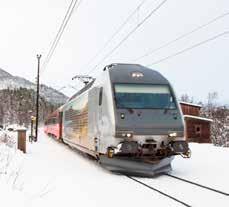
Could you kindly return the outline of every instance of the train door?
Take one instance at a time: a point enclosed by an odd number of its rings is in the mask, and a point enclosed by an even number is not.
[[[103,87],[100,87],[99,90],[99,102],[98,100],[99,103],[98,104],[99,112],[98,116],[99,126],[103,125],[102,116],[102,112],[103,114],[102,108],[103,94]]]
[[[88,125],[89,131],[88,129],[89,134],[90,150],[97,151],[99,151],[99,143],[101,135],[102,121],[102,97],[103,89],[98,87],[94,87],[89,91],[88,98],[88,111],[89,121]]]
[[[61,141],[62,137],[62,129],[63,125],[62,127],[63,112],[59,112],[59,121],[58,119],[59,123],[59,137],[58,137]]]

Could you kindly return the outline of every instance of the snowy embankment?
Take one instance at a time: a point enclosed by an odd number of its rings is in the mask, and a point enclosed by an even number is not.
[[[10,206],[25,207],[56,206],[97,206],[101,207],[106,206],[147,206],[158,205],[167,207],[174,206],[182,206],[182,205],[155,192],[141,186],[124,176],[119,175],[115,175],[101,168],[95,161],[91,160],[66,146],[48,137],[41,132],[37,143],[27,144],[27,155],[8,147],[4,144],[0,144],[0,150],[1,156],[6,153],[6,160],[10,158],[9,166],[2,168],[7,169],[5,174],[0,174],[0,191],[1,199],[0,203],[6,207]],[[192,159],[184,159],[178,156],[173,162],[173,169],[172,173],[178,176],[198,182],[224,191],[229,192],[229,184],[228,180],[229,170],[228,160],[229,156],[229,148],[221,148],[206,144],[191,144],[192,154]],[[228,206],[229,202],[228,197],[219,196],[197,188],[191,187],[187,184],[183,184],[168,178],[162,176],[150,179],[141,179],[146,183],[154,187],[164,191],[188,203],[198,206]],[[196,197],[196,193],[202,197]]]
[[[1,130],[0,135],[0,193],[1,197],[0,200],[1,205],[8,206],[15,206],[16,203],[18,205],[22,207],[26,200],[26,197],[22,195],[21,194],[23,187],[23,183],[19,181],[19,179],[23,166],[24,161],[24,157],[25,157],[22,152],[17,150],[16,147],[16,141],[15,137],[13,133],[11,133],[11,136],[6,136],[9,135],[2,131]]]

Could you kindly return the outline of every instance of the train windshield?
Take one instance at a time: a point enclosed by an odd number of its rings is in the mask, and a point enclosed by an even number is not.
[[[115,94],[116,106],[117,108],[136,109],[176,109],[176,105],[172,94],[168,85],[162,85],[140,84],[115,84],[114,86]]]

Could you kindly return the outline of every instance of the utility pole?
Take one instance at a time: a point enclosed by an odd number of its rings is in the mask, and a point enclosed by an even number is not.
[[[38,138],[38,132],[39,116],[39,96],[40,80],[40,63],[41,55],[37,55],[38,64],[37,71],[37,90],[36,105],[36,123],[35,136],[35,140],[33,141],[37,142]]]

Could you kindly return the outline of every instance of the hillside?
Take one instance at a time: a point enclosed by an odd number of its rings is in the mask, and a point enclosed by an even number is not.
[[[30,124],[32,115],[35,116],[35,111],[36,111],[35,107],[36,99],[36,92],[32,89],[20,88],[18,89],[6,89],[0,90],[0,124],[3,125],[14,124],[18,124],[27,126]],[[45,98],[41,97],[39,102],[40,110],[39,109],[40,115],[40,120],[42,123],[47,116],[47,114],[48,114],[55,110],[60,104],[58,104],[51,102],[47,101]]]
[[[24,88],[29,89],[36,90],[36,85],[33,83],[29,81],[24,78],[16,76],[14,76],[4,70],[0,68],[0,90],[7,89],[13,90],[15,89]],[[63,103],[69,98],[62,93],[52,88],[45,85],[41,85],[40,92],[41,96],[47,100],[45,101],[47,101],[54,104],[61,104]]]
[[[36,85],[33,83],[21,77],[14,76],[2,69],[0,69],[0,124],[6,125],[11,124],[23,124],[27,126],[30,124],[32,114],[34,116],[36,111],[35,107],[36,99]],[[40,122],[44,121],[48,114],[55,110],[56,108],[65,103],[68,97],[54,89],[45,85],[41,85],[40,90],[40,94],[41,94],[39,103],[40,107]]]

